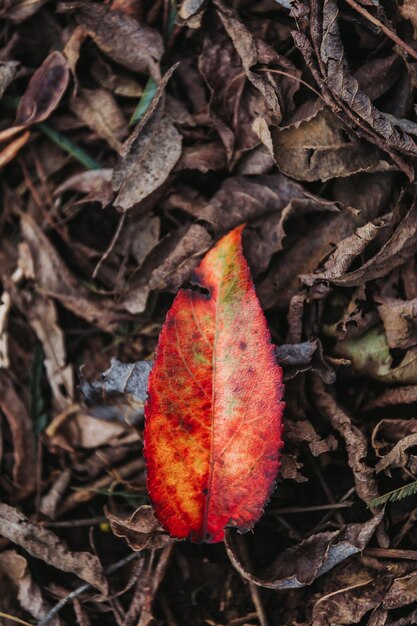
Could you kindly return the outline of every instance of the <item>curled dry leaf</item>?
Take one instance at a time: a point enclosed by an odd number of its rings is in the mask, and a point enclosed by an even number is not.
[[[242,531],[250,529],[260,516],[271,492],[279,465],[278,456],[281,445],[282,383],[281,369],[276,365],[265,318],[255,294],[249,271],[241,250],[241,226],[230,232],[207,254],[193,275],[193,281],[200,289],[179,291],[167,317],[159,338],[155,361],[149,380],[144,439],[148,490],[157,518],[174,537],[216,542],[223,540],[225,526],[234,525]]]
[[[348,461],[353,473],[355,482],[355,487],[358,497],[366,503],[379,495],[374,470],[368,466],[365,460],[368,453],[366,438],[358,427],[353,425],[350,417],[338,404],[331,393],[324,386],[323,382],[316,377],[314,381],[315,403],[318,409],[330,422],[335,430],[339,432],[345,442],[348,457]]]
[[[151,507],[147,505],[143,505],[136,510],[133,514],[123,516],[115,514],[107,510],[106,515],[110,523],[111,529],[116,536],[125,538],[128,544],[133,550],[138,551],[145,549],[160,549],[172,541],[160,525],[155,516]]]
[[[318,374],[327,384],[331,384],[335,382],[336,376],[333,369],[324,358],[322,345],[319,339],[317,339],[297,344],[284,344],[276,348],[276,357],[279,364],[283,367],[285,375],[283,379],[287,380],[295,377],[298,373],[310,370]]]
[[[5,130],[0,133],[0,141],[6,140],[27,126],[40,122],[48,118],[51,113],[55,110],[61,99],[67,87],[69,79],[69,73],[66,59],[62,53],[54,51],[44,60],[42,64],[34,73],[30,80],[27,88],[19,103],[14,124],[11,128]]]
[[[152,273],[150,283],[151,289],[165,289],[176,290],[189,278],[192,271],[211,244],[213,237],[211,232],[218,236],[244,222],[257,219],[271,214],[275,216],[296,199],[304,200],[311,207],[315,198],[305,192],[302,187],[279,173],[265,176],[237,176],[226,180],[218,191],[199,213],[199,223],[192,224],[184,234],[179,232],[178,240],[168,252],[162,262]],[[279,248],[279,232],[276,238],[272,240],[269,249],[269,256]],[[210,232],[202,224],[210,224]],[[334,210],[338,210],[336,206],[330,202]],[[250,246],[248,257],[251,263]],[[267,254],[265,249],[263,257]]]
[[[407,386],[390,388],[380,395],[366,404],[364,408],[368,410],[392,405],[409,404],[417,402],[417,385],[411,385]]]
[[[379,297],[378,311],[382,319],[388,344],[391,349],[396,348],[406,349],[417,345],[417,299],[409,300],[401,300],[389,297]]]
[[[70,552],[64,542],[57,537],[53,532],[31,522],[21,513],[13,507],[3,503],[0,507],[0,535],[24,549],[28,553],[61,571],[72,573],[101,591],[105,596],[108,588],[98,557],[86,552]]]
[[[315,2],[311,3],[310,25],[311,42],[303,32],[293,32],[294,39],[322,92],[324,99],[333,107],[341,121],[353,128],[358,136],[369,141],[388,153],[396,164],[413,180],[414,170],[409,158],[417,156],[417,144],[413,137],[417,130],[417,124],[410,123],[408,131],[402,130],[401,121],[393,116],[383,113],[373,105],[368,95],[360,88],[357,80],[350,72],[341,38],[338,20],[339,10],[335,0],[326,0],[322,3]]]
[[[403,437],[376,465],[376,472],[386,471],[391,468],[407,468],[408,463],[411,452],[408,451],[417,445],[417,432]]]
[[[226,550],[232,564],[243,577],[257,585],[273,589],[296,589],[310,584],[318,577],[333,569],[337,565],[349,557],[362,551],[370,541],[383,516],[382,512],[362,524],[348,524],[341,530],[315,534],[296,545],[283,551],[261,576],[249,572],[242,561],[236,535],[233,531],[227,531],[226,540]]]

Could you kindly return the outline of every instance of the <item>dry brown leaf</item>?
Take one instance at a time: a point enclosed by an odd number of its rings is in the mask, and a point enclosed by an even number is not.
[[[366,438],[358,427],[352,424],[350,416],[338,405],[333,396],[325,387],[321,380],[315,377],[314,382],[314,391],[315,403],[318,409],[330,422],[333,427],[343,438],[345,442],[348,458],[349,465],[352,470],[354,477],[356,491],[359,498],[366,503],[379,496],[374,470],[368,466],[365,460],[368,453]]]
[[[159,64],[163,51],[163,41],[161,35],[154,29],[138,22],[135,18],[120,10],[112,10],[108,6],[94,2],[66,2],[59,4],[58,10],[63,12],[70,11],[75,11],[76,20],[82,25],[100,49],[114,61],[133,71],[141,73],[150,73],[157,81],[160,76]]]
[[[19,546],[30,554],[61,571],[72,573],[101,591],[106,596],[108,587],[98,558],[92,554],[85,552],[70,552],[64,542],[57,537],[53,532],[31,522],[21,513],[12,507],[3,503],[0,507],[0,535]]]
[[[90,293],[77,281],[64,264],[55,249],[36,223],[29,215],[25,214],[21,219],[22,234],[29,247],[35,269],[37,287],[42,293],[60,301],[62,305],[81,317],[107,331],[114,329],[120,321],[126,317],[119,313],[117,307],[113,302]]]
[[[257,585],[273,589],[295,589],[311,584],[316,578],[324,574],[346,559],[364,549],[372,537],[384,514],[380,513],[363,524],[348,524],[341,530],[319,533],[308,538],[296,545],[281,552],[278,558],[259,576],[250,573],[241,560],[236,533],[229,531],[226,536],[226,550],[233,565],[242,576]]]
[[[47,119],[52,112],[56,109],[67,87],[69,79],[69,73],[66,59],[61,52],[54,51],[44,60],[42,64],[34,73],[30,80],[25,92],[20,100],[13,126],[1,132],[0,133],[0,141],[5,140],[14,135],[22,129],[32,124],[40,122]]]
[[[32,577],[26,559],[13,550],[8,550],[0,554],[0,578],[7,578],[7,584],[2,585],[2,592],[11,591],[23,610],[27,612],[37,620],[41,621],[49,611],[51,607],[44,599],[40,588],[35,582]],[[62,626],[63,623],[59,616],[54,616],[50,622],[50,626]],[[2,609],[4,606],[5,598],[2,596]]]
[[[409,386],[389,388],[383,393],[376,398],[367,403],[364,408],[368,410],[375,408],[380,408],[391,405],[409,404],[417,402],[417,385],[411,385]]]
[[[74,113],[103,139],[117,152],[121,149],[121,140],[127,135],[127,126],[126,121],[113,95],[107,89],[79,89],[71,101],[71,107]]]
[[[130,515],[117,515],[106,509],[106,516],[109,520],[112,531],[116,536],[125,538],[128,544],[133,550],[138,551],[145,549],[160,549],[169,544],[172,540],[159,524],[154,515],[152,508],[147,505],[143,505]]]
[[[389,297],[378,297],[378,310],[383,322],[388,344],[391,349],[396,348],[406,349],[417,345],[417,299],[411,300],[400,300]]]

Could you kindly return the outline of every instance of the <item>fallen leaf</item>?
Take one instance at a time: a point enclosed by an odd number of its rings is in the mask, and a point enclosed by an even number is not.
[[[138,551],[145,549],[160,549],[172,541],[160,525],[155,516],[150,506],[144,505],[136,510],[133,514],[123,516],[117,515],[107,510],[106,515],[110,522],[111,529],[116,536],[125,538],[128,544],[133,550]]]
[[[8,550],[0,553],[0,578],[7,579],[7,584],[3,581],[2,589],[5,591],[10,586],[15,599],[19,601],[20,606],[37,620],[41,621],[49,611],[51,607],[43,598],[41,589],[32,578],[26,559],[13,550]],[[54,616],[50,621],[51,626],[61,626],[64,624],[58,616]],[[5,601],[2,597],[2,609]]]
[[[0,141],[5,140],[30,125],[46,120],[52,112],[56,109],[67,87],[69,79],[69,73],[66,60],[62,53],[54,51],[45,59],[40,67],[35,71],[30,80],[26,90],[19,102],[14,123],[12,127],[0,132]]]
[[[127,126],[126,121],[115,99],[111,93],[105,89],[78,89],[77,94],[71,99],[71,107],[74,113],[103,139],[106,140],[110,147],[118,152],[121,147],[121,141],[127,133]]]
[[[154,29],[138,22],[135,18],[120,10],[113,10],[105,5],[93,2],[67,2],[58,4],[58,10],[62,12],[74,11],[77,22],[83,26],[99,48],[113,60],[131,70],[140,73],[150,73],[157,81],[160,77],[159,62],[163,53],[163,43],[161,35]]]
[[[195,272],[193,281],[209,293],[181,289],[175,300],[160,335],[155,362],[149,381],[144,440],[149,494],[157,517],[164,527],[175,537],[188,537],[192,540],[217,542],[223,539],[225,526],[232,525],[244,531],[252,527],[260,516],[271,491],[278,467],[278,454],[281,446],[280,427],[282,384],[281,370],[275,364],[267,326],[252,286],[248,269],[241,250],[241,228],[237,228],[222,239],[205,257]],[[253,384],[258,371],[260,376],[257,386]],[[181,380],[181,395],[177,392]],[[172,374],[175,370],[175,384]]]
[[[368,410],[376,408],[380,408],[391,405],[409,404],[417,402],[417,385],[390,388],[376,398],[367,403],[364,408]]]
[[[61,571],[72,573],[101,591],[105,596],[107,592],[107,583],[100,564],[98,558],[92,554],[85,552],[70,552],[63,541],[58,538],[53,532],[31,522],[20,512],[7,504],[1,503],[0,508],[0,535],[24,549],[28,553]]]
[[[164,113],[163,109],[159,107],[150,118],[140,134],[133,141],[127,140],[129,147],[128,151],[115,167],[112,182],[113,189],[118,192],[114,205],[121,211],[126,211],[138,204],[163,184],[180,157],[182,144],[180,135],[176,129],[170,117]]]
[[[323,353],[323,348],[319,339],[313,340],[297,344],[284,344],[276,348],[276,359],[283,369],[285,374],[284,380],[291,379],[299,373],[310,370],[318,374],[327,384],[331,384],[335,382],[336,376],[334,370],[325,359]]]
[[[348,524],[341,530],[315,534],[292,547],[282,551],[278,558],[273,562],[261,576],[255,575],[248,571],[241,559],[236,534],[231,531],[227,531],[226,540],[226,550],[232,564],[244,578],[260,586],[277,590],[294,589],[310,585],[317,577],[321,576],[349,557],[362,551],[366,546],[372,537],[383,516],[382,512],[362,524]]]
[[[377,473],[388,470],[390,468],[406,468],[408,464],[410,454],[409,449],[415,447],[417,444],[417,432],[406,436],[399,441],[394,446],[377,464],[375,469]]]
[[[14,79],[16,75],[20,65],[19,61],[0,61],[0,98],[2,98],[6,89]]]

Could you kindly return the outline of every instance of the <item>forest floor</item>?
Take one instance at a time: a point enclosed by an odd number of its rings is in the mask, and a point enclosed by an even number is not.
[[[417,624],[417,204],[415,183],[417,162],[417,6],[414,0],[228,0],[122,0],[90,1],[5,0],[0,7],[0,159],[3,195],[0,222],[0,623],[60,626],[290,626],[355,624],[402,626]],[[142,441],[146,378],[164,320],[175,295],[214,241],[244,222],[243,249],[285,373],[284,443],[277,486],[261,520],[246,535],[228,531],[226,543],[199,545],[171,540],[154,519],[146,488]]]

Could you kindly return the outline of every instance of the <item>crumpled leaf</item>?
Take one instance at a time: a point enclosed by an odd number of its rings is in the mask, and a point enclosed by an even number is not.
[[[285,375],[284,380],[291,379],[299,373],[310,370],[316,373],[328,384],[335,382],[336,376],[334,370],[325,359],[323,353],[323,348],[320,340],[316,339],[298,344],[284,344],[276,348],[276,357],[279,364],[283,367]]]
[[[241,226],[225,236],[205,257],[194,273],[193,282],[208,291],[182,290],[177,294],[160,334],[154,366],[150,375],[145,413],[144,451],[147,464],[147,485],[157,518],[174,537],[216,542],[223,540],[225,525],[233,525],[244,531],[252,527],[260,516],[271,491],[278,467],[278,456],[281,445],[282,371],[275,363],[267,325],[253,288],[248,268],[241,250]]]
[[[0,535],[24,549],[30,554],[61,571],[72,573],[101,591],[103,595],[107,593],[107,582],[104,576],[101,566],[97,557],[90,553],[84,552],[70,552],[63,541],[49,530],[31,522],[20,512],[7,504],[1,503],[0,508]]]
[[[376,108],[350,72],[340,34],[338,19],[339,10],[335,0],[324,0],[323,5],[313,4],[310,17],[310,41],[303,32],[293,32],[294,41],[301,51],[319,86],[325,99],[329,104],[338,106],[337,115],[347,125],[354,128],[356,133],[387,152],[395,162],[412,180],[414,176],[414,169],[407,157],[417,157],[417,144],[413,138],[417,130],[417,124],[410,123],[406,131],[402,129],[401,121],[393,116],[382,112]],[[317,59],[316,54],[321,55]]]
[[[417,445],[417,432],[406,436],[396,443],[394,447],[377,463],[376,468],[377,473],[388,470],[390,468],[405,468],[408,463],[410,452],[407,451]]]
[[[160,77],[159,62],[164,50],[162,37],[156,30],[144,24],[140,24],[135,18],[120,10],[113,10],[104,4],[93,2],[66,2],[58,4],[58,10],[62,12],[75,11],[75,17],[78,23],[82,25],[100,49],[114,61],[133,71],[141,73],[150,73],[157,81]]]
[[[172,541],[156,519],[151,506],[143,505],[136,510],[133,514],[123,516],[117,515],[107,510],[105,515],[109,520],[111,529],[116,536],[125,538],[128,544],[133,550],[138,551],[145,549],[160,549]]]
[[[349,176],[358,172],[368,172],[385,171],[389,169],[389,165],[377,148],[350,136],[342,126],[337,118],[327,107],[318,111],[313,118],[286,128],[278,128],[271,131],[274,158],[279,168],[282,172],[299,180],[310,181],[319,180],[324,181],[340,176]]]
[[[391,405],[409,404],[417,402],[417,385],[411,385],[407,386],[390,388],[376,398],[367,403],[364,408],[368,410],[375,408],[380,408]]]
[[[226,537],[226,550],[232,564],[244,578],[260,586],[272,589],[296,589],[310,584],[318,577],[328,572],[341,562],[364,549],[372,537],[383,516],[381,512],[363,524],[348,524],[341,530],[318,533],[304,540],[300,543],[281,552],[277,559],[273,562],[261,576],[255,575],[247,570],[241,559],[235,533],[228,531]]]
[[[103,206],[107,206],[115,196],[111,186],[111,181],[113,170],[109,168],[104,168],[95,170],[80,172],[71,176],[58,186],[55,190],[54,195],[58,196],[66,191],[75,191],[87,194],[83,199],[83,202],[100,202]]]
[[[31,125],[42,121],[48,118],[58,105],[67,87],[69,79],[69,72],[66,59],[62,53],[54,51],[44,60],[42,64],[34,73],[31,78],[24,94],[20,100],[13,126],[5,130],[0,132],[0,141],[6,140],[21,130]]]

